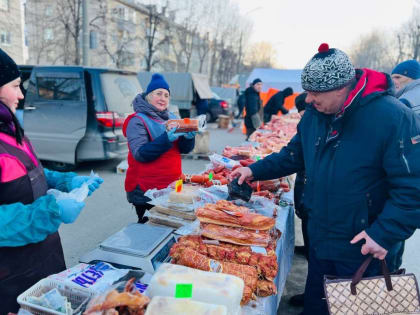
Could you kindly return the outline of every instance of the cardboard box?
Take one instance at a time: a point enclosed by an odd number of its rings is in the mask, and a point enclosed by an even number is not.
[[[228,129],[230,120],[230,116],[224,115],[219,115],[218,118],[218,128],[224,129]]]

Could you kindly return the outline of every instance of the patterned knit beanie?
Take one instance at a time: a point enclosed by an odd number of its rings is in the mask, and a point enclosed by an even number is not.
[[[322,43],[319,48],[318,51],[306,65],[303,70],[301,76],[302,86],[304,90],[314,92],[325,92],[341,88],[344,86],[355,77],[355,69],[349,58],[345,53],[338,49],[333,48],[329,48],[328,44]]]

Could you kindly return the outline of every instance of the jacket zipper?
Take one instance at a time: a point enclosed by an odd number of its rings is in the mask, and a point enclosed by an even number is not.
[[[320,143],[321,143],[321,136],[318,136],[318,138],[315,144],[315,163],[316,163],[317,163],[318,159]],[[315,168],[313,168],[312,177],[313,180],[315,177]],[[313,164],[315,165],[316,165],[316,164]]]
[[[408,173],[411,174],[411,172],[408,161],[405,156],[404,153],[404,145],[403,140],[400,140],[400,144],[401,154],[403,161],[406,167]]]

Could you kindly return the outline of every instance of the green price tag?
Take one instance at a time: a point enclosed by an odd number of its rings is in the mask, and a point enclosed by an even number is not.
[[[259,161],[261,159],[260,156],[256,156],[256,161]]]
[[[210,181],[214,180],[213,179],[213,174],[211,171],[208,176]]]
[[[175,293],[175,298],[191,298],[192,296],[192,284],[176,284]]]

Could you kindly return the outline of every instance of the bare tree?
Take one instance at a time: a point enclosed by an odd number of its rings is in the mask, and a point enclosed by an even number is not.
[[[419,60],[420,54],[420,8],[416,8],[413,12],[413,14],[409,21],[404,25],[402,26],[401,30],[402,36],[406,36],[406,52],[409,59],[415,59]]]
[[[268,42],[259,42],[250,47],[245,57],[245,63],[251,68],[275,68],[277,65],[277,56],[276,58],[277,53],[274,47]]]
[[[137,49],[142,38],[139,32],[139,25],[136,20],[136,11],[129,7],[122,4],[113,8],[112,11],[108,8],[107,2],[97,0],[97,6],[96,10],[97,14],[90,22],[90,27],[97,32],[99,39],[99,45],[101,49],[99,49],[98,54],[105,54],[110,57],[116,68],[124,68],[127,66],[133,66],[135,58],[134,54]],[[106,30],[112,30],[111,32]]]
[[[81,61],[80,46],[81,24],[82,18],[81,14],[82,4],[82,0],[57,0],[56,4],[58,12],[57,19],[63,26],[66,33],[66,38],[69,38],[73,41],[72,50],[66,52],[69,56],[66,53],[64,64],[67,64],[69,60],[73,64],[79,65]]]
[[[166,44],[167,45],[169,41],[168,30],[168,23],[164,21],[165,17],[165,13],[168,6],[167,5],[163,6],[161,12],[158,12],[156,5],[148,5],[148,15],[146,19],[146,44],[147,44],[145,57],[146,67],[145,71],[151,71],[152,67],[159,63],[160,61],[159,57],[157,56],[156,52]]]
[[[209,33],[207,32],[204,36],[200,36],[197,43],[196,47],[199,60],[199,73],[203,73],[203,68],[210,48],[209,37]]]
[[[54,64],[64,61],[69,54],[69,37],[60,23],[56,23],[56,17],[58,14],[56,6],[46,1],[27,1],[26,4],[25,15],[26,27],[26,37],[29,48],[29,62],[32,63],[39,64],[43,63]]]
[[[375,30],[370,33],[361,37],[352,47],[350,52],[350,56],[354,64],[358,68],[369,68],[380,71],[390,72],[395,65],[398,57],[395,56],[397,49],[394,48],[391,41],[387,40],[385,35],[384,37],[379,31]]]

